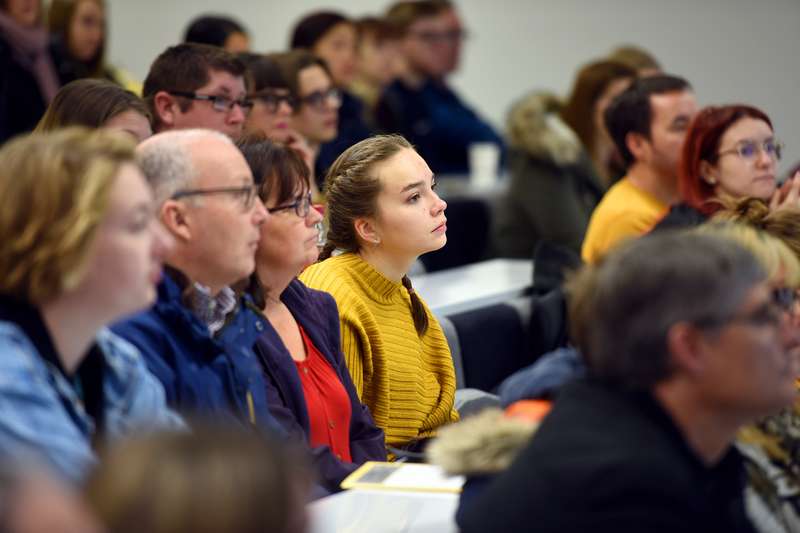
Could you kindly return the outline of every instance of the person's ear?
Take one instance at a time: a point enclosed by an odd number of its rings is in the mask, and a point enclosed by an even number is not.
[[[637,132],[629,132],[625,138],[626,145],[631,154],[633,155],[634,161],[648,161],[651,151],[651,147],[650,140],[643,135]]]
[[[359,218],[354,221],[354,227],[356,235],[360,242],[373,245],[380,244],[381,240],[379,233],[373,220],[369,218]]]
[[[701,178],[704,182],[713,187],[719,183],[719,172],[718,168],[714,165],[710,164],[708,161],[702,160],[699,167],[700,175]]]
[[[707,334],[696,326],[687,322],[679,322],[670,327],[667,333],[666,342],[670,360],[669,366],[676,372],[694,376],[703,373],[707,363],[706,356],[707,352],[705,348],[708,342]]]
[[[178,103],[173,96],[165,91],[158,91],[153,98],[154,109],[157,117],[157,121],[168,127],[172,127],[175,123],[176,113],[178,110]]]
[[[170,234],[178,241],[189,241],[192,237],[192,230],[191,217],[185,205],[176,200],[168,199],[162,205],[159,212],[161,222]]]

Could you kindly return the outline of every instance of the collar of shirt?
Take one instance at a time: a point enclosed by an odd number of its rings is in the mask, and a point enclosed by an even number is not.
[[[192,310],[207,326],[212,336],[221,329],[225,323],[226,316],[235,309],[237,300],[235,292],[229,287],[224,287],[216,296],[212,296],[209,288],[196,282],[193,283],[194,291],[192,299]]]

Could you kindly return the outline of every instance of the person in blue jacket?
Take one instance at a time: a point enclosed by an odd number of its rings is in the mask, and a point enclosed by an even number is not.
[[[149,305],[155,299],[155,286],[168,239],[152,215],[153,195],[134,160],[134,140],[127,133],[71,128],[52,133],[23,136],[5,145],[0,153],[0,196],[5,201],[0,224],[0,456],[14,463],[40,462],[63,480],[80,483],[96,463],[96,448],[116,439],[148,429],[183,429],[183,421],[167,407],[163,388],[146,367],[136,349],[104,327],[110,322]]]
[[[338,307],[330,294],[308,288],[295,277],[318,257],[317,225],[322,217],[310,204],[310,172],[300,156],[293,150],[259,138],[248,138],[238,143],[250,166],[270,216],[261,229],[261,241],[256,256],[256,271],[251,279],[249,290],[268,321],[266,329],[256,342],[256,350],[263,364],[267,387],[270,410],[287,432],[309,446],[320,484],[329,491],[337,491],[342,480],[364,461],[387,461],[383,431],[376,426],[367,407],[360,402],[342,355]]]
[[[113,329],[140,349],[150,369],[164,385],[168,402],[176,409],[188,415],[219,419],[232,419],[263,429],[280,431],[268,409],[264,380],[252,347],[267,323],[256,314],[249,299],[239,297],[229,286],[249,275],[254,270],[254,254],[260,238],[259,227],[268,216],[257,195],[251,172],[241,154],[226,136],[209,130],[177,130],[156,135],[138,147],[137,156],[145,175],[154,187],[160,220],[175,242],[165,259],[166,267],[155,304],[152,308],[115,325]]]
[[[457,69],[462,42],[466,35],[454,6],[450,2],[439,0],[404,0],[394,4],[387,13],[387,19],[403,33],[402,48],[405,61],[404,72],[383,92],[375,112],[376,123],[384,132],[401,134],[410,141],[436,174],[467,174],[469,170],[468,149],[472,143],[495,143],[502,152],[503,140],[494,129],[467,105],[461,99],[446,83],[445,77]]]

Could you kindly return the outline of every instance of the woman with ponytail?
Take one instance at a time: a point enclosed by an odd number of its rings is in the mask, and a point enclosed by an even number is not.
[[[349,148],[334,163],[328,173],[326,184],[327,195],[328,241],[320,257],[321,261],[305,270],[300,279],[310,287],[331,293],[339,306],[344,357],[359,396],[370,409],[377,425],[385,431],[387,446],[417,451],[425,440],[434,435],[437,428],[458,419],[454,404],[456,384],[454,367],[447,342],[438,322],[413,288],[406,272],[421,254],[440,249],[446,242],[445,202],[435,193],[436,183],[431,169],[403,137],[387,135],[369,138]]]

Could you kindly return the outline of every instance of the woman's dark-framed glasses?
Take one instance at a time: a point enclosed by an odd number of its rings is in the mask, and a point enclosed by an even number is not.
[[[249,211],[253,207],[257,194],[257,186],[255,184],[247,186],[235,187],[212,188],[202,189],[186,189],[175,192],[170,198],[176,200],[187,197],[198,196],[224,194],[231,195],[239,199],[245,211]]]
[[[326,103],[334,107],[339,106],[342,100],[342,94],[340,90],[334,87],[332,87],[325,91],[315,91],[304,97],[297,98],[297,101],[301,104],[307,105],[317,111],[324,111]]]
[[[270,214],[284,210],[293,209],[296,215],[301,218],[307,217],[310,211],[312,203],[312,197],[310,192],[305,195],[296,199],[293,203],[278,206],[266,209]]]
[[[222,112],[231,112],[236,104],[240,107],[245,115],[249,114],[253,106],[253,101],[247,98],[236,99],[232,99],[228,97],[219,95],[205,95],[192,92],[176,91],[169,91],[169,94],[176,96],[188,98],[195,100],[206,101],[211,102],[212,107],[215,111]]]
[[[263,91],[250,95],[251,100],[257,100],[263,103],[269,113],[275,113],[282,102],[285,102],[293,111],[297,106],[297,99],[293,96],[289,94],[283,94],[272,91]]]

